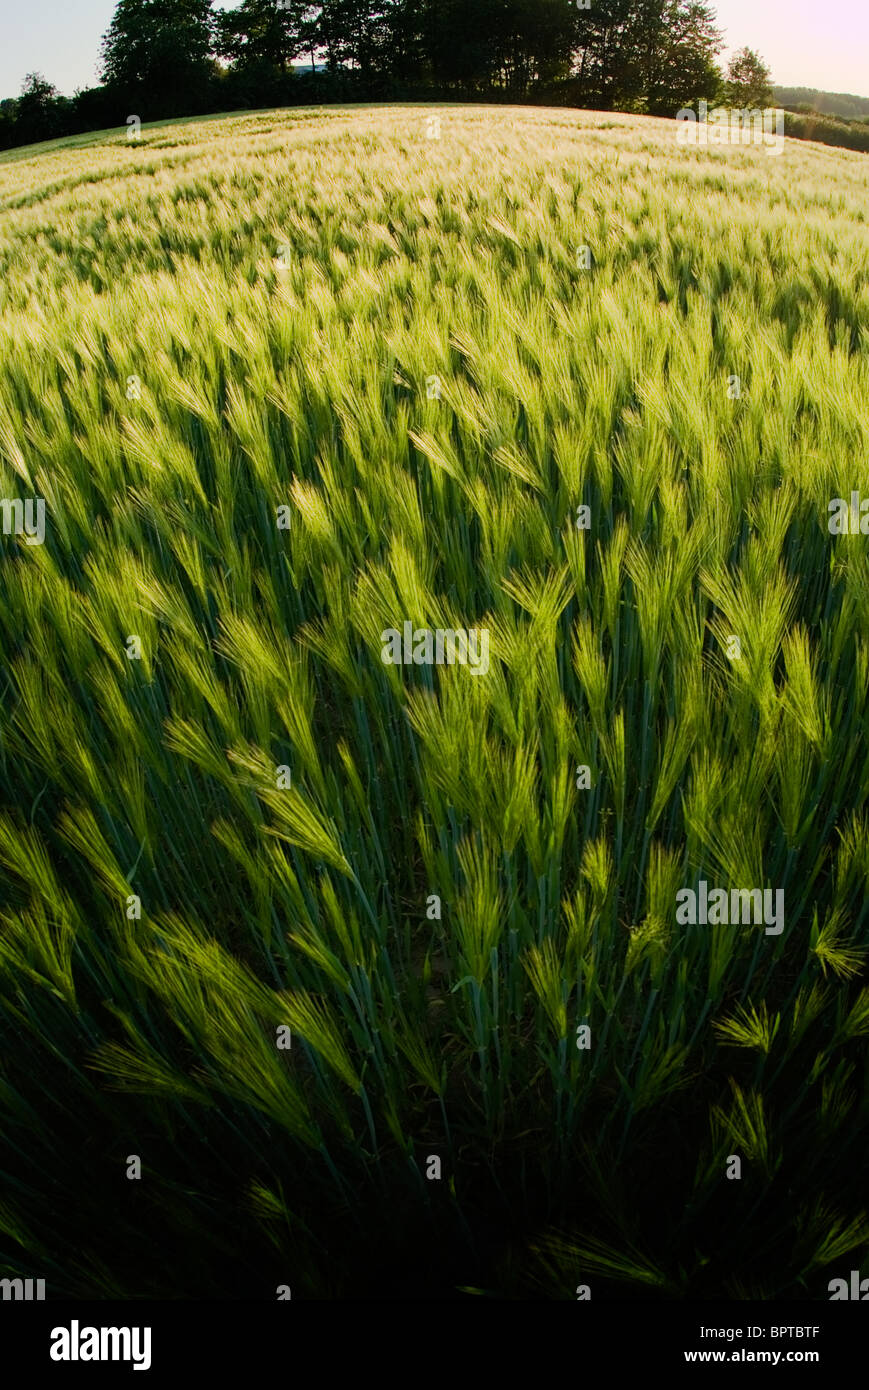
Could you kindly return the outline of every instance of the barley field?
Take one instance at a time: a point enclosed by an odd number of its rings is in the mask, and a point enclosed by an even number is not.
[[[546,109],[398,106],[266,112],[116,131],[0,158],[0,1063],[0,1274],[45,1277],[50,1296],[104,1298],[371,1298],[595,1299],[828,1299],[828,1280],[868,1261],[869,571],[866,534],[830,532],[829,502],[869,490],[869,159],[789,140],[781,157],[757,147],[679,148],[674,121]],[[700,884],[783,893],[783,927],[679,921],[677,894]],[[489,665],[384,663],[384,632],[404,627],[488,632]],[[15,526],[14,498],[44,500],[44,538]]]

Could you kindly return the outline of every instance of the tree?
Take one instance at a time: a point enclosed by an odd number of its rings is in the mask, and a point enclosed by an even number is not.
[[[212,11],[212,0],[119,0],[115,14],[101,45],[101,75],[103,82],[123,91],[150,115],[180,115],[199,109],[206,97],[214,71],[211,59],[215,35],[215,17]]]
[[[690,101],[716,95],[722,78],[714,60],[723,43],[712,7],[703,0],[595,0],[590,9],[577,13],[574,61],[577,67],[573,88],[579,101],[599,108],[673,115]]]
[[[728,67],[726,85],[727,100],[735,107],[752,109],[767,108],[771,105],[773,97],[770,70],[758,53],[748,47],[744,47],[731,57]]]
[[[463,0],[426,0],[423,16],[424,45],[432,78],[437,87],[456,89],[465,95],[488,91],[494,85],[497,58],[492,38],[498,21],[498,0],[475,0],[471,6]]]
[[[217,51],[241,67],[264,67],[286,73],[292,59],[305,50],[305,24],[312,6],[305,0],[243,0],[237,9],[226,11],[217,17]]]
[[[695,104],[700,98],[716,101],[721,87],[721,73],[715,60],[723,44],[723,36],[718,29],[715,12],[704,0],[665,0],[659,41],[644,76],[649,114],[675,116],[679,110]]]
[[[574,62],[578,63],[577,86],[585,103],[596,108],[630,110],[645,100],[649,69],[660,46],[665,0],[595,0],[588,10],[578,10],[575,21]]]
[[[316,24],[320,47],[325,50],[328,68],[334,72],[339,66],[347,66],[358,71],[364,82],[387,71],[390,66],[390,44],[394,24],[398,23],[404,7],[403,0],[324,0],[319,6]]]
[[[63,111],[67,104],[52,84],[47,81],[41,73],[31,72],[24,79],[21,94],[16,104],[15,122],[17,143],[26,144],[54,138],[63,131]]]
[[[493,35],[497,84],[514,97],[524,97],[533,83],[550,81],[566,75],[570,67],[575,26],[575,6],[568,0],[502,0]]]
[[[0,150],[5,150],[14,147],[18,142],[16,117],[17,113],[17,101],[10,99],[2,99],[0,103]]]

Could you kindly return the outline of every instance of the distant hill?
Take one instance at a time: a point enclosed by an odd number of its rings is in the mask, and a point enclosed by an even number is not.
[[[808,106],[819,113],[849,120],[869,120],[869,98],[850,94],[832,93],[804,87],[774,87],[774,97],[778,106],[793,110]]]

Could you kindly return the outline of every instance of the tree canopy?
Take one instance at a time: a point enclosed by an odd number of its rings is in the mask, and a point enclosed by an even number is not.
[[[287,74],[294,59],[307,54],[333,74],[343,71],[369,87],[435,88],[461,95],[501,94],[505,99],[523,100],[536,88],[570,80],[587,105],[663,111],[678,108],[684,98],[711,94],[721,81],[714,59],[722,44],[712,8],[702,0],[597,0],[586,10],[572,0],[292,0],[241,0],[235,8],[215,13],[210,0],[121,0],[103,43],[102,80],[165,103],[167,93],[195,87],[207,78],[210,57],[222,58],[235,71],[256,70]]]
[[[0,147],[123,122],[133,112],[146,121],[232,109],[356,100],[468,100],[530,102],[670,116],[702,99],[751,107],[771,104],[770,72],[760,55],[747,47],[732,56],[725,76],[716,61],[724,45],[713,6],[705,0],[590,0],[587,9],[583,0],[237,0],[231,8],[217,9],[214,0],[119,0],[100,49],[100,87],[61,98],[41,74],[29,74],[20,98],[0,104]]]
[[[733,105],[745,108],[765,108],[772,100],[771,72],[758,53],[745,46],[731,57],[727,72],[726,93]]]
[[[212,72],[211,59],[216,39],[216,19],[211,0],[120,0],[101,47],[101,75],[103,82],[136,97],[151,110],[159,110],[161,115],[179,114],[190,108],[206,87]]]

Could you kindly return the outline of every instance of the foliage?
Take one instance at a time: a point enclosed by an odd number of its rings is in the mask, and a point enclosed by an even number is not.
[[[211,0],[118,0],[117,8],[101,46],[101,76],[104,84],[127,92],[144,106],[149,116],[188,113],[196,110],[207,92],[211,70],[210,62],[215,36],[215,18]]]
[[[770,69],[757,52],[747,47],[743,47],[730,58],[726,76],[726,90],[728,102],[737,107],[751,109],[765,109],[771,105],[773,97]]]

